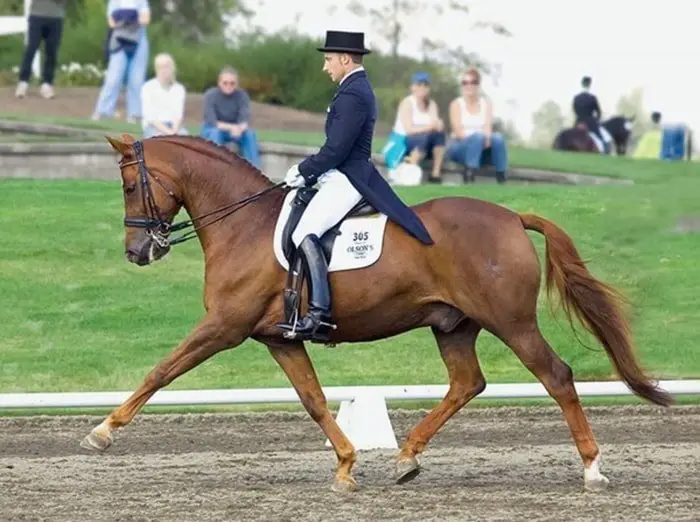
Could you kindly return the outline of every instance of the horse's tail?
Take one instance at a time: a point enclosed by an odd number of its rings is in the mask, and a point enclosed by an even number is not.
[[[546,245],[546,290],[551,297],[554,287],[558,290],[565,313],[573,328],[573,316],[575,315],[585,328],[594,335],[603,346],[620,376],[635,394],[659,405],[667,406],[673,403],[673,397],[651,382],[637,363],[629,324],[622,310],[622,298],[618,291],[595,278],[586,267],[570,237],[561,229],[550,221],[533,214],[519,214],[524,228],[544,234]]]

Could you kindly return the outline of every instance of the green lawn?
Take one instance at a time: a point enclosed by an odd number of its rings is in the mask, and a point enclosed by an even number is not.
[[[531,149],[519,147],[509,147],[509,161],[512,167],[516,167],[580,173],[611,177],[637,179],[655,178],[662,175],[673,175],[682,168],[677,165],[669,169],[660,168],[660,163],[655,160],[637,160],[630,158],[608,157],[592,154],[580,154]],[[56,117],[31,118],[14,114],[4,114],[0,112],[0,119],[47,123],[115,133],[127,132],[138,135],[141,131],[140,125],[127,123],[123,121],[94,121],[74,118]],[[271,130],[259,129],[258,134],[259,141],[310,146],[320,146],[324,138],[321,133]],[[385,143],[385,136],[378,136],[375,142],[375,151],[380,151]],[[198,126],[188,126],[190,133],[198,133]],[[94,139],[102,139],[99,135]]]
[[[168,258],[153,266],[139,269],[123,260],[121,191],[118,182],[0,180],[0,223],[4,235],[0,247],[0,367],[0,391],[133,390],[147,371],[179,341],[201,317],[202,259],[198,244],[188,243],[175,249]],[[700,191],[699,167],[656,163],[657,182],[648,177],[635,186],[593,187],[475,185],[467,187],[418,187],[399,191],[410,202],[451,194],[467,194],[499,203],[520,211],[536,212],[556,221],[570,233],[595,274],[624,289],[634,304],[634,327],[642,363],[661,378],[700,377],[700,359],[697,355],[697,326],[700,322],[700,232],[678,232],[675,225],[684,217],[700,218],[697,195]],[[429,330],[420,330],[389,340],[359,345],[341,345],[334,349],[311,347],[311,353],[324,385],[445,383],[445,372]],[[218,356],[172,384],[171,388],[259,387],[289,385],[263,346],[251,342]],[[578,379],[607,379],[613,376],[610,363],[590,340],[585,341],[595,352],[579,345],[564,320],[552,321],[543,300],[540,316],[542,327],[550,342],[573,368]],[[479,338],[479,355],[489,382],[529,381],[533,379],[507,348],[486,333]],[[537,234],[531,235],[541,252],[543,242]]]

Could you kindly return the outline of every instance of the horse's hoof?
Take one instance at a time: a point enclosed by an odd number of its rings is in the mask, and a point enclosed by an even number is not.
[[[417,458],[415,456],[400,460],[396,463],[396,484],[403,484],[411,481],[417,477],[421,470],[420,465]]]
[[[584,490],[591,492],[596,492],[604,490],[608,488],[610,482],[608,478],[601,474],[599,474],[595,477],[589,478],[584,481]]]
[[[111,435],[104,435],[93,430],[92,432],[81,441],[80,446],[85,449],[98,452],[104,452],[112,445],[113,441]]]
[[[337,493],[348,493],[356,491],[359,488],[354,478],[350,476],[347,477],[336,478],[331,486],[331,490]]]
[[[609,486],[609,480],[599,471],[601,458],[599,453],[588,467],[584,468],[584,490],[594,492],[604,490]]]

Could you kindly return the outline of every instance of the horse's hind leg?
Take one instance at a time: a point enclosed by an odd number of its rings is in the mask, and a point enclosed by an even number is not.
[[[317,422],[330,441],[336,453],[338,460],[336,474],[332,489],[339,492],[354,491],[358,487],[352,475],[352,468],[356,460],[356,454],[353,446],[338,425],[332,415],[312,364],[304,345],[300,342],[293,343],[273,341],[265,341],[271,354],[286,374],[296,391],[303,405],[313,420]]]
[[[558,403],[562,410],[584,465],[584,485],[587,490],[604,489],[610,481],[599,472],[600,452],[591,428],[587,420],[574,385],[573,371],[552,349],[542,335],[534,319],[531,323],[518,325],[510,335],[499,335],[531,372],[538,378],[552,398]]]
[[[473,321],[465,319],[454,331],[446,333],[433,328],[442,358],[447,368],[449,377],[449,387],[448,392],[441,402],[411,431],[397,459],[396,479],[399,484],[415,478],[420,470],[417,456],[441,427],[451,417],[472,399],[485,389],[485,381],[475,351],[475,342],[481,327]]]

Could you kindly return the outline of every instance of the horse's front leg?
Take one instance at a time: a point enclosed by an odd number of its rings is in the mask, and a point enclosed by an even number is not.
[[[271,354],[286,374],[297,393],[304,407],[312,418],[317,422],[330,441],[336,453],[338,460],[335,478],[332,489],[338,492],[347,492],[357,490],[357,484],[352,475],[352,468],[356,460],[356,454],[353,445],[339,427],[327,405],[327,401],[305,347],[302,342],[286,342],[274,340],[264,340]]]
[[[176,378],[195,367],[216,353],[239,344],[246,338],[248,331],[241,328],[232,327],[222,318],[210,313],[206,316],[189,336],[167,357],[160,362],[146,377],[141,385],[122,405],[117,408],[80,443],[83,448],[100,451],[106,450],[113,442],[112,431],[129,424],[155,392],[166,386]]]

